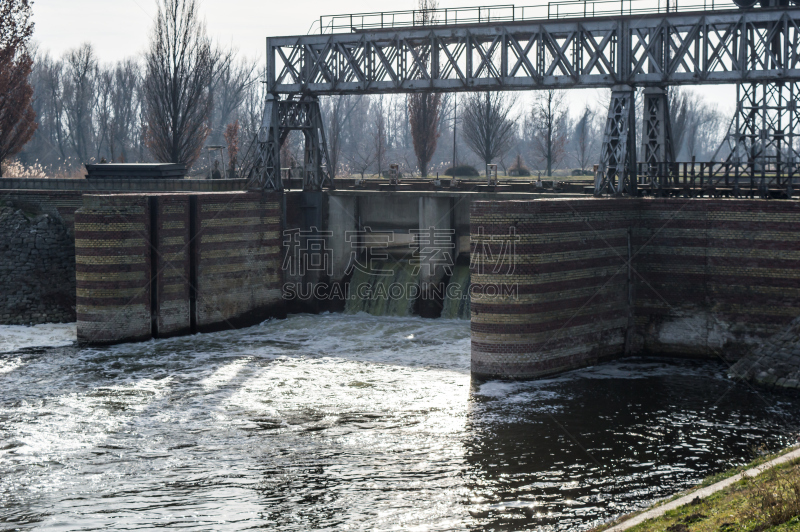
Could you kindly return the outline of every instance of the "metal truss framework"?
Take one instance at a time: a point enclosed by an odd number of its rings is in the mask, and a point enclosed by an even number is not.
[[[784,190],[790,198],[796,185],[795,179],[800,178],[800,108],[800,82],[777,82],[773,83],[743,83],[737,85],[737,109],[723,144],[729,152],[724,162],[746,169],[741,175],[746,181],[755,180],[755,186],[763,191],[772,188]],[[739,188],[739,178],[734,185]]]
[[[636,195],[636,183],[635,112],[635,92],[633,87],[622,85],[612,88],[611,100],[604,130],[600,165],[595,178],[595,194],[599,195],[607,193],[614,195]]]
[[[303,176],[303,190],[319,190],[326,186],[333,188],[333,183],[330,172],[330,161],[318,98],[308,95],[294,95],[286,99],[280,99],[274,95],[268,95],[262,125],[258,134],[257,142],[258,146],[254,164],[249,173],[249,187],[273,190],[282,190],[280,155],[280,148],[291,130],[303,131],[305,142]]]
[[[366,94],[440,91],[511,90],[584,87],[611,87],[622,83],[638,87],[678,84],[703,84],[787,80],[800,80],[800,8],[784,8],[688,14],[660,14],[647,16],[509,23],[467,26],[439,26],[421,29],[394,29],[342,34],[268,38],[267,43],[267,83],[269,93]]]
[[[649,16],[503,23],[491,25],[438,26],[421,29],[394,29],[344,34],[268,38],[267,85],[269,93],[264,122],[258,141],[259,148],[253,183],[266,188],[280,189],[280,146],[291,129],[303,130],[306,138],[304,188],[316,190],[333,184],[317,96],[321,95],[402,93],[438,91],[529,90],[556,88],[607,87],[613,88],[594,191],[598,194],[637,194],[637,184],[659,189],[668,185],[675,156],[670,130],[668,100],[662,87],[669,85],[731,83],[781,87],[800,83],[800,8],[741,11],[658,14]],[[752,109],[768,107],[772,92],[765,90],[763,96],[753,95],[750,104],[740,103],[733,153],[760,149],[763,154],[787,151],[782,137],[776,148],[762,139],[767,122],[762,111],[762,126],[746,128],[755,121]],[[645,176],[637,177],[634,87],[645,87],[642,146]],[[796,122],[796,88],[786,97],[780,89],[779,96],[792,111]],[[781,161],[797,161],[796,150],[790,150]],[[786,122],[781,120],[772,128],[780,133]],[[793,133],[788,141],[795,147]]]
[[[668,98],[665,90],[658,88],[646,88],[643,95],[643,124],[641,157],[640,161],[645,164],[645,177],[652,188],[662,188],[665,184],[658,178],[664,174],[664,168],[675,162],[675,153],[672,136]]]

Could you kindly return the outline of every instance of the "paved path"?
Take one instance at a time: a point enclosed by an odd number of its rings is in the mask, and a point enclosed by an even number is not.
[[[796,458],[800,458],[800,447],[790,452],[758,466],[744,471],[731,477],[716,483],[694,491],[689,494],[670,502],[637,515],[613,527],[606,530],[605,532],[615,532],[629,529],[649,519],[659,517],[666,512],[677,508],[689,503],[696,498],[705,498],[714,493],[721,490],[745,477],[754,477],[773,466],[790,461]]]

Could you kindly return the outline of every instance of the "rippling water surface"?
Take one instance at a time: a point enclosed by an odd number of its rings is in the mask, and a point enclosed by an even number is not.
[[[171,528],[229,530],[264,528],[275,530],[580,530],[689,486],[705,475],[751,459],[752,447],[764,444],[773,448],[793,442],[800,401],[729,382],[719,363],[633,359],[601,365],[537,382],[469,382],[469,322],[331,314],[293,317],[243,330],[95,349],[52,347],[0,354],[0,529],[77,530]]]

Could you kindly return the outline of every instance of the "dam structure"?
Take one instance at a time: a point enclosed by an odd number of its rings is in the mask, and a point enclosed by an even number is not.
[[[471,319],[473,374],[479,377],[533,378],[625,355],[659,353],[739,359],[757,343],[785,330],[800,313],[800,257],[796,251],[800,214],[796,196],[800,123],[796,101],[800,80],[800,6],[765,1],[762,7],[717,3],[683,7],[664,5],[634,8],[635,2],[555,1],[535,9],[510,6],[437,10],[424,24],[415,11],[321,17],[317,34],[267,38],[267,96],[262,127],[248,150],[239,180],[89,179],[83,184],[1,179],[0,189],[11,201],[32,206],[63,223],[64,241],[73,240],[75,296],[59,298],[61,317],[71,303],[82,343],[113,343],[237,327],[293,312],[342,311]],[[545,188],[529,182],[471,183],[455,179],[345,180],[333,176],[319,101],[323,95],[563,89],[601,86],[611,90],[600,157],[592,184]],[[676,161],[672,140],[667,86],[736,83],[740,101],[719,158],[714,162]],[[291,131],[302,131],[305,142],[301,179],[283,178],[280,148]],[[643,89],[644,114],[636,119],[636,89]]]

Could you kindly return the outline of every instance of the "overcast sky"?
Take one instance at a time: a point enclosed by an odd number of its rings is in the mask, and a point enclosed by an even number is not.
[[[139,54],[145,49],[156,11],[156,0],[34,0],[35,40],[42,50],[48,50],[57,56],[85,42],[92,42],[101,62],[112,62]],[[220,43],[234,46],[244,55],[253,59],[264,57],[266,36],[306,34],[312,24],[322,15],[371,11],[412,9],[416,4],[416,0],[326,0],[201,0],[201,11],[207,23],[209,33]],[[732,111],[735,104],[735,90],[732,85],[709,87],[700,90],[724,109]],[[510,3],[506,1],[439,0],[440,7],[459,7]],[[572,91],[572,100],[578,104],[584,100],[597,100],[596,91]],[[545,4],[545,0],[531,1],[519,4]],[[571,110],[577,112],[583,105],[573,105]]]
[[[139,53],[146,45],[156,11],[156,0],[34,0],[35,38],[43,47],[57,54],[88,41],[93,43],[101,60],[112,61]],[[201,10],[211,35],[224,44],[233,44],[248,56],[262,56],[267,36],[306,34],[312,23],[322,15],[389,10],[412,9],[417,3],[413,0],[398,0],[394,2],[370,0],[201,0]],[[454,7],[491,4],[492,1],[440,0],[440,7]]]

